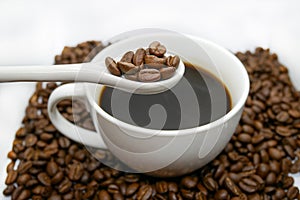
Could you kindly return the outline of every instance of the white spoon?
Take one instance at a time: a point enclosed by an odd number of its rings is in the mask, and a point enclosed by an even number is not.
[[[173,76],[169,79],[153,82],[146,83],[129,80],[125,78],[112,75],[106,68],[104,62],[105,58],[111,54],[117,54],[121,51],[123,51],[123,55],[126,51],[133,50],[129,47],[134,47],[138,48],[143,40],[143,37],[139,37],[135,38],[129,38],[112,44],[96,55],[92,62],[88,63],[72,64],[41,66],[0,66],[0,82],[32,81],[50,81],[61,82],[65,81],[97,83],[117,88],[129,92],[141,94],[152,94],[159,93],[171,88],[179,82],[183,75],[186,68],[181,60],[179,65]]]

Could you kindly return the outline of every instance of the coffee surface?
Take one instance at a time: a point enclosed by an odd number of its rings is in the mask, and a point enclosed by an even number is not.
[[[102,109],[114,117],[124,122],[142,127],[154,129],[175,130],[196,127],[217,120],[231,110],[231,97],[225,85],[213,75],[201,68],[185,62],[185,73],[181,81],[174,87],[162,93],[151,95],[132,94],[116,89],[105,87],[100,95],[99,104]]]

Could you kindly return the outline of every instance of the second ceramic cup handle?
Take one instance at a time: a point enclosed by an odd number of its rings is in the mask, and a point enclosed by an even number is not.
[[[73,124],[64,118],[60,113],[57,108],[57,104],[61,101],[67,99],[85,99],[85,94],[83,86],[84,85],[71,83],[72,84],[66,84],[59,87],[54,90],[51,95],[49,99],[48,106],[48,114],[50,119],[55,127],[62,133],[69,138],[75,141],[83,144],[89,146],[98,148],[107,149],[107,148],[100,134],[80,127]],[[76,93],[75,91],[76,88]]]

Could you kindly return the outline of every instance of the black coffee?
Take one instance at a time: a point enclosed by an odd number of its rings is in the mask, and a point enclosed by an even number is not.
[[[201,68],[185,62],[185,73],[182,79],[177,85],[163,93],[152,95],[131,94],[120,90],[107,87],[104,88],[100,96],[99,104],[102,109],[114,117],[124,122],[142,127],[154,129],[175,130],[195,127],[209,123],[218,119],[226,114],[231,108],[231,97],[225,85],[213,75]]]

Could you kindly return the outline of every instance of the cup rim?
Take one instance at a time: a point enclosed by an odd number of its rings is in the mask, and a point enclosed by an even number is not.
[[[141,132],[144,134],[154,134],[152,133],[159,130],[159,136],[176,136],[180,131],[180,135],[192,134],[192,133],[205,131],[223,124],[233,117],[238,113],[240,109],[242,109],[247,99],[250,87],[250,81],[246,69],[239,59],[223,47],[211,41],[196,36],[188,35],[187,36],[194,40],[198,42],[205,43],[215,48],[223,53],[227,56],[231,58],[241,69],[241,75],[245,77],[245,78],[242,84],[245,87],[241,96],[238,100],[236,104],[230,109],[230,111],[218,119],[211,122],[207,124],[195,127],[183,129],[173,130],[165,130],[153,129],[141,127],[124,122],[112,116],[103,110],[98,104],[92,94],[90,94],[89,89],[85,90],[87,98],[91,105],[96,111],[98,113],[110,122],[119,126],[126,127],[127,130],[132,130]],[[99,93],[101,93],[101,91],[104,86],[100,86]],[[87,88],[88,86],[86,83],[85,85]],[[99,95],[96,96],[99,98]]]

